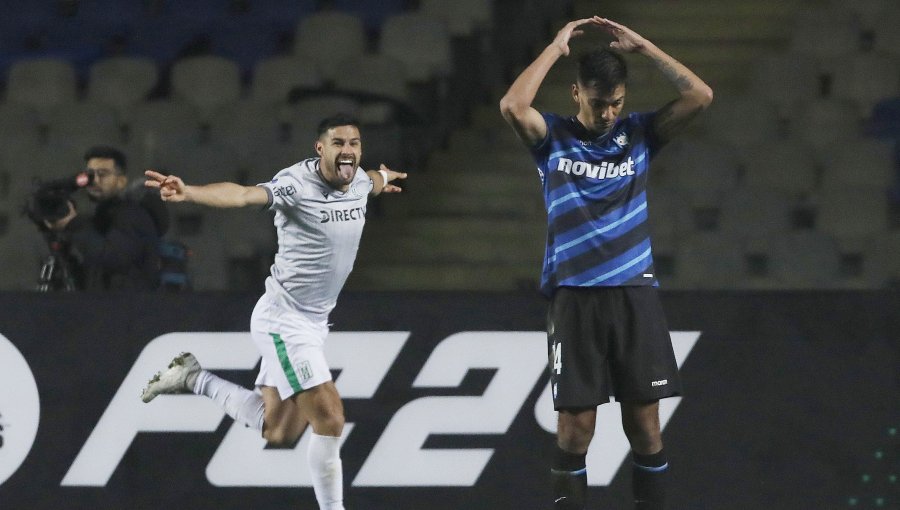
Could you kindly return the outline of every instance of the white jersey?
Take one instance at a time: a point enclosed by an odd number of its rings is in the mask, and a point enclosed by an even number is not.
[[[364,224],[368,195],[374,183],[361,168],[357,168],[356,173],[346,193],[336,190],[325,183],[319,173],[320,158],[310,158],[282,170],[269,182],[258,185],[266,189],[269,196],[269,208],[275,211],[275,222],[279,248],[266,283],[266,294],[279,305],[289,310],[295,310],[316,320],[325,321],[335,305],[339,294],[354,264]]]

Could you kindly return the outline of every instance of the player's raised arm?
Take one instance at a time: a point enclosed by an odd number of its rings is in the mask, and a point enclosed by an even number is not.
[[[384,193],[399,193],[403,189],[394,184],[391,184],[392,181],[399,179],[405,179],[408,175],[404,172],[399,172],[391,170],[385,165],[381,163],[379,170],[370,170],[366,172],[374,184],[371,195],[375,196]]]
[[[654,129],[661,142],[666,142],[679,133],[694,117],[711,104],[713,97],[713,91],[707,84],[685,66],[646,39],[627,27],[605,18],[601,18],[600,25],[615,38],[609,47],[625,52],[638,53],[651,59],[664,76],[673,84],[679,93],[679,97],[658,110],[654,125]]]
[[[586,25],[600,25],[601,18],[594,17],[571,21],[558,32],[555,38],[529,66],[517,77],[500,102],[501,113],[517,134],[527,145],[533,146],[541,142],[545,137],[547,129],[546,123],[540,113],[532,105],[540,86],[551,68],[560,57],[570,55],[569,40],[583,33],[582,27]]]
[[[212,207],[225,208],[245,207],[253,205],[262,206],[268,203],[268,196],[266,190],[258,186],[245,186],[228,182],[223,182],[204,185],[186,185],[179,177],[172,175],[167,176],[152,170],[145,170],[146,179],[145,186],[152,188],[159,189],[161,200],[171,202],[191,202]]]

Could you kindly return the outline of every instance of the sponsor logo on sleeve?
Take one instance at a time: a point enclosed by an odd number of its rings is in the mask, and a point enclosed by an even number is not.
[[[286,186],[278,186],[273,189],[273,195],[277,197],[285,197],[289,196],[294,195],[297,191],[295,186],[291,184]]]

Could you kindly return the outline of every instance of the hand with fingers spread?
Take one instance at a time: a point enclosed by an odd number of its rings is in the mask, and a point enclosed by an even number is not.
[[[185,201],[186,197],[185,190],[186,186],[181,178],[172,175],[167,176],[152,170],[146,170],[145,175],[147,178],[145,182],[145,186],[150,188],[159,189],[162,201],[178,202]]]
[[[402,188],[394,184],[391,184],[392,181],[399,179],[406,179],[408,173],[394,171],[390,169],[382,163],[377,173],[381,175],[383,182],[382,187],[379,193],[398,193],[402,191]]]
[[[645,48],[649,44],[647,40],[632,30],[625,26],[605,18],[597,18],[599,26],[611,35],[617,39],[609,44],[610,48],[630,53],[639,51]]]
[[[569,42],[572,37],[576,37],[582,35],[585,31],[581,28],[585,25],[591,25],[602,26],[602,18],[595,16],[594,17],[575,20],[568,23],[558,32],[553,42],[561,51],[563,55],[569,56],[570,51]]]

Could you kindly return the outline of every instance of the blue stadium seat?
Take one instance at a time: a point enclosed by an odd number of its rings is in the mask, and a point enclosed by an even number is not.
[[[86,28],[90,33],[103,35],[107,37],[116,36],[123,36],[130,32],[146,15],[144,7],[145,2],[113,0],[80,0],[73,19],[77,24]]]
[[[233,17],[224,20],[208,32],[212,53],[225,57],[236,62],[239,66],[244,80],[247,82],[257,62],[280,52],[283,48],[285,35],[273,29],[266,20],[252,19],[241,19]]]
[[[867,134],[874,137],[900,140],[900,96],[884,98],[874,106],[866,127]]]
[[[175,18],[154,17],[143,19],[127,37],[125,51],[127,55],[140,56],[150,58],[163,65],[173,62],[198,36],[197,28],[192,22]]]
[[[256,23],[262,22],[271,27],[275,32],[292,34],[301,19],[316,11],[317,0],[260,0],[248,2],[249,9],[241,16]]]
[[[198,26],[209,26],[219,21],[228,15],[231,4],[230,0],[193,0],[189,1],[171,0],[163,0],[155,2],[148,15],[155,18],[192,20]]]
[[[45,32],[49,26],[62,18],[52,2],[23,2],[12,0],[0,0],[0,8],[4,14],[0,18],[0,53],[20,53],[37,44],[40,40],[28,40],[35,38],[39,38],[40,34]]]

